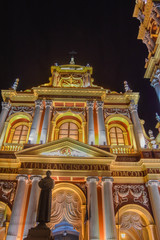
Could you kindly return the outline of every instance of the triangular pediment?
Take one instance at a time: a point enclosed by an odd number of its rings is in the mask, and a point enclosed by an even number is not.
[[[28,148],[16,153],[17,157],[30,155],[34,156],[49,157],[56,157],[79,158],[109,158],[113,160],[115,160],[116,156],[106,151],[102,150],[98,148],[69,138],[65,138],[44,144],[43,144]]]

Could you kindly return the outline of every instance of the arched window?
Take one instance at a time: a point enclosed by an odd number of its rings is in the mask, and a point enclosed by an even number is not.
[[[111,127],[109,132],[110,144],[113,145],[125,145],[125,140],[124,133],[121,128],[117,127]]]
[[[75,123],[71,122],[66,122],[62,124],[61,123],[59,130],[59,139],[61,139],[67,137],[77,140],[79,139],[78,128],[78,127]]]
[[[16,127],[11,141],[12,141],[12,143],[18,144],[22,144],[26,143],[26,141],[28,133],[28,128],[29,130],[28,126],[24,125],[20,125]]]

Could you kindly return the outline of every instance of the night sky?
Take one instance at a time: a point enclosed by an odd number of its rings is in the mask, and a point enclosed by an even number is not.
[[[75,58],[76,64],[85,65],[88,63],[92,66],[94,71],[93,75],[95,84],[100,85],[113,91],[124,92],[123,81],[128,81],[131,90],[140,92],[139,111],[140,118],[145,120],[145,126],[146,130],[152,129],[156,135],[155,127],[156,123],[155,116],[156,111],[160,114],[158,100],[154,90],[150,85],[149,80],[143,78],[145,70],[144,67],[145,59],[148,54],[146,46],[137,37],[139,25],[139,21],[132,17],[134,8],[135,0],[113,1],[104,0],[98,1],[56,1],[52,0],[36,1],[32,0],[10,1],[3,0],[1,4],[1,13],[0,62],[0,73],[1,89],[10,89],[16,77],[20,78],[20,82],[18,90],[24,90],[47,82],[50,75],[50,66],[57,62],[59,65],[69,63],[70,59],[68,52],[74,50],[78,53]]]

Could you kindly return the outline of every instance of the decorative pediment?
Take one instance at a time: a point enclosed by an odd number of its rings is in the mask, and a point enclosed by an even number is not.
[[[59,140],[54,141],[44,144],[39,145],[29,148],[28,148],[16,153],[17,157],[29,155],[34,155],[49,157],[65,157],[73,158],[71,157],[86,158],[96,158],[94,157],[103,158],[111,158],[109,159],[115,160],[116,156],[110,153],[90,145],[68,138],[64,138]]]

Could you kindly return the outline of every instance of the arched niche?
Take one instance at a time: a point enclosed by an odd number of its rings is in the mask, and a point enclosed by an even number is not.
[[[0,238],[1,240],[5,240],[8,228],[11,215],[11,211],[10,207],[6,204],[4,202],[0,201]]]
[[[146,210],[146,209],[139,205],[133,204],[127,204],[119,209],[116,214],[116,221],[118,236],[125,239],[132,240],[145,240],[156,239],[156,235],[155,224],[152,216],[149,211]]]
[[[51,218],[50,223],[47,225],[51,228],[49,229],[54,229],[56,225],[57,225],[65,221],[72,225],[75,230],[79,232],[79,239],[83,239],[84,237],[84,223],[86,208],[86,199],[85,195],[80,188],[73,184],[69,183],[59,183],[55,185],[55,186],[52,193],[52,201]]]

